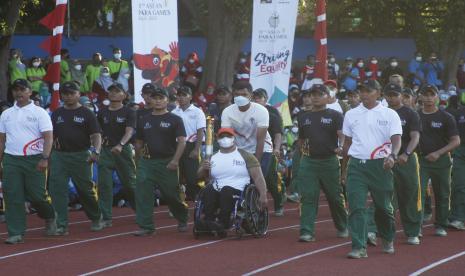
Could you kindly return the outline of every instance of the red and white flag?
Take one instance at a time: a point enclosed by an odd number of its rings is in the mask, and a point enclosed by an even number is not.
[[[53,84],[53,89],[50,110],[53,111],[59,107],[59,96],[60,74],[61,51],[63,30],[65,14],[66,14],[67,0],[56,0],[56,6],[54,10],[38,22],[43,25],[53,32],[40,46],[43,49],[52,57],[53,63],[48,66],[47,73],[44,80]]]
[[[315,15],[317,19],[317,22],[315,30],[314,38],[316,42],[317,48],[316,59],[315,74],[315,78],[319,78],[325,81],[328,79],[327,60],[327,32],[326,9],[326,4],[325,0],[317,0],[316,3]]]

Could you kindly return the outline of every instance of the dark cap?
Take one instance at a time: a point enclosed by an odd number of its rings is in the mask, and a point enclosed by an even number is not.
[[[430,84],[426,85],[425,85],[420,88],[419,91],[420,94],[423,94],[429,91],[434,92],[432,93],[438,94],[439,92],[438,88],[434,85],[428,85]]]
[[[398,93],[396,94],[401,94],[402,92],[402,86],[401,88],[398,84],[390,83],[386,85],[383,90],[384,93],[393,92]]]
[[[330,92],[329,89],[326,85],[320,84],[314,84],[310,89],[309,93],[317,92],[324,93],[328,94],[329,96]]]
[[[177,94],[181,94],[179,93],[183,94],[192,95],[192,89],[188,86],[185,85],[180,87],[177,90]]]
[[[258,88],[260,89],[255,89],[257,90],[253,91],[253,96],[256,97],[261,97],[268,98],[268,96],[266,90],[262,88]]]
[[[118,90],[120,92],[126,93],[126,92],[123,87],[122,84],[118,83],[113,83],[115,84],[110,85],[107,90],[109,91],[114,90]]]
[[[415,94],[412,89],[411,89],[407,87],[406,87],[402,90],[402,94],[411,96],[415,96]]]
[[[60,86],[60,93],[75,92],[80,92],[80,87],[78,83],[74,81],[69,81],[67,82],[66,82]]]
[[[375,90],[380,91],[382,89],[381,86],[378,81],[370,79],[368,80],[359,85],[359,89],[366,88],[364,89]]]
[[[18,88],[27,89],[31,89],[31,86],[29,82],[25,79],[16,79],[12,84],[12,88]]]
[[[163,88],[157,87],[152,91],[149,93],[151,93],[150,96],[153,97],[158,95],[159,96],[163,96],[169,98],[169,94],[167,90]]]
[[[151,83],[147,83],[143,85],[142,90],[142,94],[149,94],[153,92],[157,89],[157,87]]]
[[[223,92],[230,93],[231,93],[231,90],[229,89],[230,88],[224,85],[221,85],[219,86],[215,89],[215,93],[218,94]]]

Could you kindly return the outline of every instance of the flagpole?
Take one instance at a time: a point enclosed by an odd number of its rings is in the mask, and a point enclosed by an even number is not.
[[[70,14],[70,1],[72,0],[68,0],[67,3],[67,18],[68,16],[67,21],[67,36],[69,40],[71,32],[70,25],[70,19],[71,21]]]

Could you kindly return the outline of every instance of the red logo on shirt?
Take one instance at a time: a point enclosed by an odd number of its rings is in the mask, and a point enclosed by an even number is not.
[[[34,154],[40,153],[42,152],[44,141],[45,140],[41,137],[42,138],[38,138],[27,143],[23,148],[23,152],[24,156],[28,156],[26,155],[31,154],[36,153]]]
[[[387,142],[382,145],[378,147],[371,153],[370,157],[373,161],[373,159],[378,159],[387,157],[391,152],[391,142]]]

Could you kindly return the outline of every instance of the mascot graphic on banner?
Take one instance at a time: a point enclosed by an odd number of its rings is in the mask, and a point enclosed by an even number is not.
[[[178,64],[179,59],[178,46],[176,42],[173,42],[169,45],[170,51],[168,52],[155,46],[152,50],[150,54],[142,54],[134,53],[134,64],[136,68],[142,71],[142,78],[149,80],[155,85],[162,87],[170,87],[178,82],[179,65]]]

